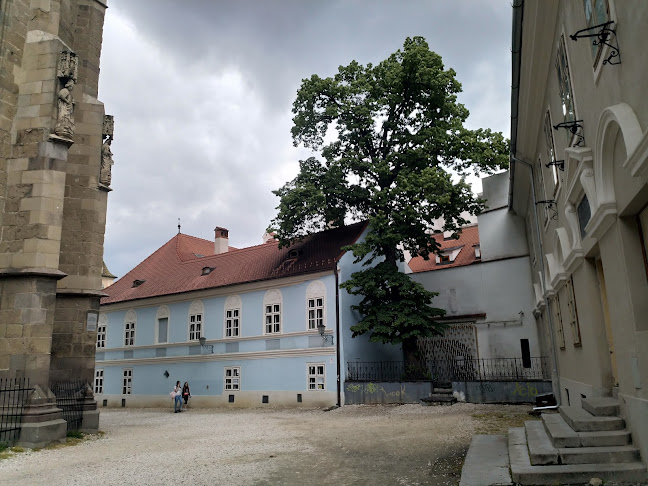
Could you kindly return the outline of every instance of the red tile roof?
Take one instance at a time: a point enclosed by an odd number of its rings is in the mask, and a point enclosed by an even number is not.
[[[452,263],[437,264],[435,255],[430,255],[429,260],[425,260],[420,256],[412,258],[408,264],[411,269],[414,273],[429,271],[468,265],[481,262],[475,255],[475,246],[479,244],[479,234],[477,225],[467,226],[462,228],[458,239],[451,239],[445,240],[442,233],[433,235],[439,244],[442,251],[454,248],[463,247],[455,259]]]
[[[102,305],[114,303],[259,281],[334,269],[337,262],[344,253],[340,247],[354,243],[366,228],[366,221],[310,235],[292,246],[279,249],[276,241],[242,249],[229,248],[229,252],[214,255],[214,242],[179,233],[124,276],[103,291],[108,295],[100,300]],[[214,268],[208,275],[202,275],[205,267]],[[135,280],[144,282],[133,288]]]

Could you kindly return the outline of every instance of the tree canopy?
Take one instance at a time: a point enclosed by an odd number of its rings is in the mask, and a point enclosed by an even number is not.
[[[417,337],[428,336],[439,331],[433,316],[444,311],[429,308],[433,295],[398,271],[397,262],[404,260],[404,251],[427,258],[440,248],[430,232],[435,221],[442,217],[446,225],[436,230],[455,231],[467,222],[460,216],[463,211],[477,213],[483,206],[465,181],[467,174],[491,173],[508,166],[508,142],[500,133],[485,129],[469,130],[463,126],[470,112],[456,99],[462,88],[453,69],[445,69],[440,55],[431,50],[423,37],[405,39],[403,47],[378,64],[364,66],[354,61],[347,66],[340,66],[336,76],[324,78],[315,75],[303,80],[293,105],[293,142],[318,152],[320,156],[301,161],[298,176],[274,192],[280,199],[277,215],[271,224],[283,245],[305,235],[354,220],[369,220],[369,231],[365,240],[349,247],[358,261],[363,261],[368,267],[341,285],[350,292],[364,297],[358,308],[364,319],[352,328],[354,335],[368,332],[372,341],[402,343],[407,356]]]

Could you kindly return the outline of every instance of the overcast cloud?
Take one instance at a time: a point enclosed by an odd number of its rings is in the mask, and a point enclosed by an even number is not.
[[[99,95],[107,114],[115,115],[113,190],[109,195],[104,259],[110,271],[121,277],[175,234],[179,217],[183,233],[212,240],[215,225],[229,228],[231,246],[244,247],[261,243],[261,236],[274,215],[278,201],[271,192],[296,175],[299,161],[312,153],[293,147],[290,134],[292,102],[302,79],[314,74],[330,76],[354,59],[363,64],[379,62],[402,46],[406,36],[422,35],[448,66],[454,68],[464,89],[460,99],[470,111],[469,128],[486,127],[509,134],[511,8],[509,0],[316,0],[110,0],[105,20]]]

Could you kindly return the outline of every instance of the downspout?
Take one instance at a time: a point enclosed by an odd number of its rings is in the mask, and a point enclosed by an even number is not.
[[[558,407],[561,402],[561,391],[553,317],[546,294],[546,281],[544,259],[544,253],[537,210],[534,170],[533,165],[516,157],[517,149],[518,122],[519,112],[519,97],[521,70],[521,58],[524,4],[524,0],[514,0],[513,5],[512,46],[512,74],[511,97],[511,129],[509,183],[509,210],[513,209],[513,195],[517,162],[530,168],[531,188],[534,220],[540,261],[541,287],[543,299],[547,313],[551,337],[554,390],[554,396]]]
[[[341,372],[340,361],[341,356],[340,345],[340,304],[339,300],[340,296],[339,287],[339,277],[337,264],[336,262],[334,270],[335,279],[336,305],[336,352],[337,374],[337,407],[341,406],[341,377],[340,370]]]

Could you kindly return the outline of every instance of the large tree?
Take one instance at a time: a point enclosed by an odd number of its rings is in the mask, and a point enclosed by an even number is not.
[[[406,363],[416,363],[417,338],[439,333],[442,327],[433,319],[444,311],[430,307],[434,295],[399,271],[398,262],[404,260],[404,251],[427,258],[440,249],[430,232],[436,219],[443,218],[445,225],[437,230],[454,231],[467,222],[460,215],[465,211],[475,214],[484,203],[474,195],[465,180],[467,173],[489,173],[507,166],[508,142],[503,136],[488,129],[469,130],[463,126],[470,112],[456,99],[461,87],[452,69],[444,69],[441,56],[431,51],[423,37],[406,38],[403,47],[376,66],[353,63],[341,67],[335,76],[323,79],[316,75],[303,81],[293,105],[293,142],[321,153],[321,158],[314,157],[301,161],[299,176],[274,192],[280,199],[278,214],[271,224],[282,244],[288,244],[305,235],[354,220],[369,220],[369,231],[365,240],[349,247],[358,261],[363,261],[366,267],[341,285],[346,290],[363,298],[356,307],[363,319],[351,328],[354,336],[369,333],[371,342],[402,343]]]

